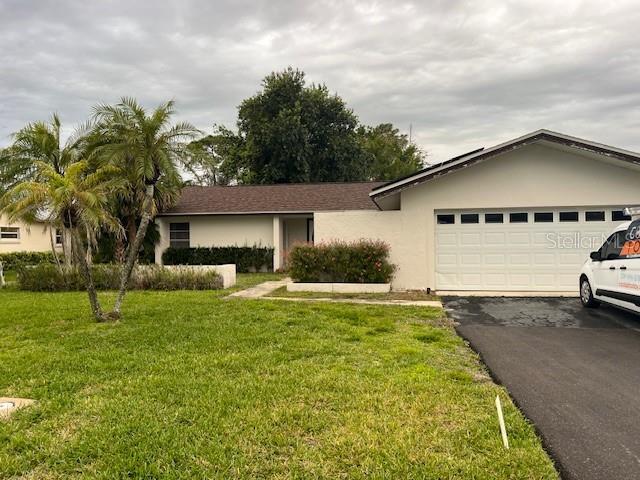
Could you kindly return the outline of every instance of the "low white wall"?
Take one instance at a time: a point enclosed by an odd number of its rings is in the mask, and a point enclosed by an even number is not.
[[[236,264],[224,264],[222,265],[169,265],[164,267],[173,270],[187,269],[196,270],[215,270],[222,278],[224,289],[230,288],[236,284]]]
[[[393,290],[414,289],[421,289],[425,287],[417,281],[414,270],[421,267],[413,262],[413,252],[418,242],[414,239],[415,221],[407,222],[401,211],[346,211],[342,212],[323,212],[315,214],[315,244],[334,240],[355,241],[362,239],[381,240],[390,245],[390,261],[398,267],[391,284]]]

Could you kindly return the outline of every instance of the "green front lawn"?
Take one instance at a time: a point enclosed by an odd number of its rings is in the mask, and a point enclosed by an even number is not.
[[[536,479],[557,477],[533,430],[503,392],[486,377],[477,358],[455,334],[438,309],[336,304],[318,304],[221,298],[220,292],[135,292],[128,295],[121,324],[93,324],[84,293],[35,294],[8,289],[0,292],[0,396],[19,396],[37,399],[37,405],[16,413],[10,421],[0,421],[0,478],[328,478],[413,478]],[[494,406],[495,394],[502,394],[511,450],[502,448]],[[102,296],[112,302],[112,292]]]

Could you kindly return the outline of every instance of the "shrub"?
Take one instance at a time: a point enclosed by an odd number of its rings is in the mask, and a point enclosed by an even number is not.
[[[164,265],[207,265],[236,264],[236,272],[243,273],[254,271],[271,271],[273,268],[273,261],[274,249],[269,247],[255,246],[198,247],[194,248],[176,248],[170,247],[164,252],[162,257]]]
[[[381,241],[361,240],[353,243],[339,242],[311,245],[302,244],[294,246],[288,256],[289,273],[295,282],[333,282],[356,283],[387,283],[391,281],[396,267],[388,261],[389,251],[388,245]]]
[[[25,251],[23,252],[0,253],[0,262],[2,262],[5,270],[14,270],[22,266],[28,265],[51,264],[55,264],[55,259],[51,251],[41,252],[31,252]],[[62,255],[59,255],[59,259],[62,261]]]
[[[153,265],[148,266],[138,266],[134,271],[129,284],[130,289],[139,290],[213,290],[222,288],[222,278],[218,273],[212,270],[202,270],[188,267],[175,269],[169,269]],[[76,267],[65,267],[59,270],[55,265],[42,264],[37,266],[21,266],[18,271],[18,288],[27,291],[78,291],[86,289],[86,285],[82,276]],[[121,265],[91,265],[95,287],[99,290],[115,290],[119,288],[120,281]]]

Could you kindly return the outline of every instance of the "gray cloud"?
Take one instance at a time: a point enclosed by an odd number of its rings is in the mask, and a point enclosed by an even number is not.
[[[258,90],[261,79],[268,73],[290,65],[303,69],[311,82],[323,83],[343,97],[364,123],[392,122],[407,132],[410,123],[416,140],[436,162],[480,146],[488,146],[539,128],[548,128],[625,148],[640,150],[640,42],[636,30],[640,20],[640,8],[635,1],[604,2],[567,0],[561,3],[546,1],[347,1],[299,2],[274,0],[238,1],[175,0],[139,1],[104,0],[99,2],[0,0],[0,146],[9,143],[9,134],[31,120],[46,119],[54,110],[60,113],[68,129],[87,118],[95,102],[113,102],[123,95],[134,96],[150,107],[168,98],[176,98],[181,117],[208,131],[215,122],[233,126],[239,101]]]

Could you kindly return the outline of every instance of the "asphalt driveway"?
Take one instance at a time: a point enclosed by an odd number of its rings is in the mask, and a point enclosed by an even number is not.
[[[458,325],[457,330],[481,356],[496,380],[507,388],[522,411],[536,426],[564,479],[640,479],[640,318],[608,307],[591,310],[582,308],[578,299],[558,298],[495,298],[451,297],[443,299],[445,306]]]

